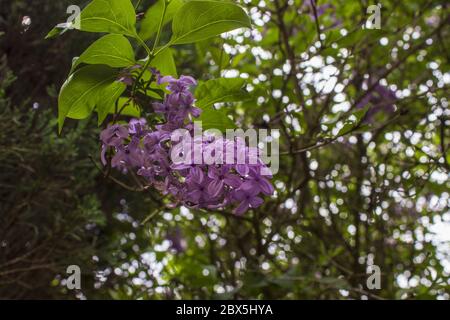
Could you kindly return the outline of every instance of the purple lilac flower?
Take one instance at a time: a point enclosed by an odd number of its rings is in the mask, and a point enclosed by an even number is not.
[[[235,210],[235,214],[241,215],[247,211],[250,208],[256,208],[263,204],[263,199],[257,196],[259,192],[259,189],[255,187],[253,183],[249,182],[244,182],[239,189],[233,192],[233,198],[239,202],[238,206]]]
[[[123,140],[123,139],[128,138],[128,129],[118,124],[115,124],[110,126],[101,133],[100,138],[104,145],[109,146],[117,146],[121,144]]]
[[[187,179],[187,184],[189,192],[187,194],[187,200],[193,203],[197,203],[202,200],[204,201],[214,196],[209,193],[208,189],[209,179],[206,177],[201,169],[196,167],[192,169],[190,175]]]
[[[234,188],[239,188],[242,183],[241,179],[238,175],[231,173],[231,165],[224,165],[219,167],[210,166],[208,170],[208,176],[211,180],[208,186],[208,191],[213,197],[217,197],[224,189],[227,186]]]
[[[194,78],[182,75],[179,80],[170,76],[162,77],[157,71],[153,70],[159,84],[167,84],[168,93],[162,102],[153,104],[154,111],[164,117],[165,122],[151,127],[145,119],[132,119],[126,126],[117,124],[108,126],[100,135],[102,143],[102,164],[107,165],[106,153],[111,150],[113,154],[111,166],[125,172],[132,170],[146,180],[146,184],[171,197],[177,203],[195,208],[212,209],[220,209],[231,205],[235,206],[235,213],[241,215],[249,209],[258,207],[264,202],[259,194],[272,195],[275,190],[269,181],[270,176],[262,176],[261,170],[267,168],[260,158],[259,149],[246,147],[245,140],[237,138],[233,141],[212,136],[198,137],[193,138],[194,125],[191,119],[199,115],[201,110],[194,106],[195,99],[189,88],[197,84]],[[171,141],[172,133],[178,129],[185,129],[190,141],[186,147],[182,141]],[[191,161],[178,162],[171,158],[172,153],[187,157]],[[225,160],[231,158],[234,164],[218,163],[217,159]],[[200,164],[196,163],[197,158],[204,161]],[[236,164],[238,160],[246,161]]]
[[[258,169],[252,168],[251,168],[249,172],[247,183],[250,183],[255,190],[258,190],[267,195],[272,195],[274,191],[274,189],[272,185],[265,177],[261,176],[257,170]]]
[[[111,163],[113,167],[141,167],[144,159],[142,149],[139,148],[139,140],[137,137],[133,137],[131,141],[128,145],[121,145],[116,148],[116,153],[112,159]]]
[[[146,133],[146,126],[147,122],[146,119],[142,118],[140,119],[132,119],[129,123],[128,129],[130,134],[133,135],[140,137],[143,137]]]

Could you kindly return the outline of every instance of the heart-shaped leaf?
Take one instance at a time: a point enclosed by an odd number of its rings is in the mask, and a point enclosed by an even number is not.
[[[134,36],[136,33],[135,27],[136,21],[136,14],[133,6],[130,0],[93,0],[81,13],[81,19],[80,26],[82,31],[95,32],[103,32],[124,34]]]
[[[89,116],[96,105],[109,94],[106,89],[111,88],[111,84],[117,79],[117,71],[104,65],[90,65],[79,69],[66,80],[61,89],[58,100],[58,115],[59,131],[61,132],[64,121],[66,117],[77,119],[83,119]]]
[[[104,64],[115,68],[131,66],[135,64],[135,60],[133,48],[127,38],[122,35],[116,34],[109,34],[99,39],[86,49],[86,50],[76,61],[73,66],[73,71],[80,63],[93,64]]]
[[[151,61],[150,66],[154,67],[160,71],[162,75],[171,75],[176,77],[177,76],[177,72],[175,62],[172,51],[172,49],[168,48],[167,48],[163,50]]]
[[[249,94],[244,88],[245,80],[240,78],[219,78],[200,83],[195,92],[197,100],[196,105],[201,108],[210,107],[216,103],[223,102],[230,102],[243,101],[249,99]]]
[[[197,97],[196,105],[202,109],[202,113],[198,120],[202,122],[203,130],[212,129],[217,129],[224,132],[228,129],[232,129],[236,127],[233,121],[228,116],[228,110],[225,106],[219,109],[216,109],[212,106],[216,103],[231,102],[244,101],[250,98],[248,92],[244,89],[245,83],[245,79],[235,78],[219,78],[200,83],[195,91],[196,99]]]
[[[210,106],[211,107],[204,108],[199,118],[194,121],[202,121],[202,130],[215,129],[219,130],[225,133],[227,129],[232,129],[237,128],[235,124],[228,116],[228,112],[227,108],[223,107],[220,109],[216,109]]]
[[[186,3],[180,8],[173,19],[172,27],[173,35],[170,42],[171,45],[190,43],[199,41],[213,37],[225,32],[244,27],[251,27],[250,19],[241,7],[231,2],[204,0],[194,0]]]
[[[93,0],[80,14],[80,21],[79,30],[89,32],[97,32],[122,34],[135,37],[136,33],[135,24],[136,26],[136,14],[133,6],[130,0]],[[71,24],[65,23],[60,24],[50,31],[46,38],[51,38],[59,35],[74,27]]]

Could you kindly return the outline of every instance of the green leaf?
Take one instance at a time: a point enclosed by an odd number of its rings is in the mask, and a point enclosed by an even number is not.
[[[93,0],[80,14],[80,24],[79,28],[81,31],[92,32],[113,33],[122,34],[135,37],[136,33],[135,25],[136,23],[136,14],[133,6],[130,0]],[[46,39],[57,36],[71,29],[70,25],[63,23],[52,29],[46,37]]]
[[[159,70],[160,71],[162,75],[171,75],[177,77],[177,72],[175,62],[173,55],[172,49],[168,48],[167,48],[163,50],[151,61],[150,66],[155,68]]]
[[[118,72],[104,65],[89,65],[78,70],[66,80],[61,89],[58,100],[58,114],[59,132],[61,132],[65,118],[82,119],[87,118],[91,113],[94,108],[104,97],[103,91],[108,88],[115,80]]]
[[[203,130],[213,129],[217,129],[225,133],[227,129],[232,129],[237,128],[235,124],[228,116],[229,112],[225,106],[220,109],[215,109],[212,107],[208,107],[203,109],[201,114],[199,118],[194,121],[201,121]]]
[[[213,105],[220,102],[230,102],[243,101],[249,99],[250,97],[248,93],[244,88],[245,84],[245,80],[240,78],[219,78],[200,83],[196,90],[195,94],[197,99],[196,105],[201,108],[205,108]]]
[[[61,24],[56,26],[46,35],[45,39],[49,39],[54,38],[63,34],[69,30],[72,30],[64,24]]]
[[[139,35],[144,41],[150,39],[157,32],[159,25],[160,20],[164,9],[164,0],[158,0],[155,4],[148,9],[141,23],[141,27]],[[167,6],[166,11],[165,18],[164,16],[163,26],[170,22],[172,20],[176,13],[182,6],[186,2],[183,0],[172,0]]]
[[[184,4],[178,11],[173,19],[172,27],[173,35],[170,42],[170,45],[190,43],[207,39],[238,28],[246,27],[250,28],[251,24],[250,19],[241,7],[231,2],[195,0]]]
[[[243,101],[252,98],[244,88],[245,84],[245,80],[240,78],[219,78],[200,83],[195,92],[195,93],[197,99],[196,106],[202,108],[202,113],[198,120],[198,121],[202,121],[203,130],[212,129],[217,129],[224,132],[228,129],[236,128],[236,126],[232,120],[228,117],[229,111],[225,106],[219,109],[212,108],[215,103],[232,102]]]
[[[134,101],[129,101],[129,99],[125,97],[121,97],[118,101],[118,110],[122,109],[121,115],[135,117],[140,117],[141,112],[140,111],[140,107],[133,102]],[[115,106],[113,106],[109,113],[113,114],[115,111]]]
[[[81,19],[80,26],[82,31],[116,33],[134,36],[136,33],[135,27],[136,21],[136,14],[133,6],[130,0],[93,0],[81,13]]]
[[[102,91],[99,98],[96,109],[98,114],[98,124],[101,125],[105,119],[108,114],[112,109],[114,114],[115,110],[115,104],[116,102],[126,89],[126,85],[123,83],[115,81]]]
[[[76,61],[73,66],[73,71],[80,63],[93,64],[104,64],[115,68],[131,66],[135,64],[135,60],[133,48],[127,38],[122,35],[116,34],[109,34],[99,39],[90,46],[86,50]]]

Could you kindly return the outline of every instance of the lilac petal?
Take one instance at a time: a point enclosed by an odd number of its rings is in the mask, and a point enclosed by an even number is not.
[[[109,146],[118,146],[121,144],[123,139],[128,137],[128,129],[120,125],[116,124],[117,125],[111,125],[107,128],[101,132],[100,137],[103,143]]]
[[[117,125],[117,128],[115,132],[116,136],[120,137],[121,138],[127,138],[128,136],[128,132],[127,128],[123,127],[125,126]]]
[[[145,130],[147,122],[145,118],[141,118],[139,119],[134,119],[130,120],[129,125],[129,133],[133,135],[137,135],[137,136],[141,137],[146,133]]]
[[[223,181],[217,180],[212,180],[209,184],[207,189],[209,194],[213,197],[217,197],[223,189],[223,185],[224,185]]]
[[[238,188],[241,186],[242,182],[241,178],[235,175],[231,174],[226,174],[225,176],[224,183],[234,188]]]
[[[155,112],[156,113],[160,113],[162,114],[168,112],[168,109],[166,105],[162,103],[156,102],[152,104],[153,108]]]
[[[234,211],[235,214],[238,215],[242,215],[248,210],[249,206],[249,202],[245,201],[242,201],[239,205]]]
[[[157,81],[158,85],[165,83],[167,83],[175,81],[176,79],[171,76],[165,76],[163,77],[159,77]]]
[[[202,111],[202,110],[196,107],[191,107],[190,110],[191,115],[196,118],[197,118],[201,115]]]
[[[153,132],[155,133],[150,133],[145,136],[144,139],[144,145],[146,149],[148,149],[149,152],[153,152],[154,151],[154,147],[158,144],[159,140],[157,133]]]
[[[179,80],[181,82],[186,85],[195,85],[197,84],[196,80],[192,77],[190,76],[186,76],[182,75]]]
[[[188,91],[184,91],[180,93],[179,100],[180,104],[187,106],[189,106],[193,104],[195,99],[192,93]]]
[[[248,180],[241,184],[239,190],[241,190],[246,194],[253,196],[257,195],[260,191],[260,188],[258,184],[253,180]]]
[[[194,190],[192,191],[187,194],[188,198],[189,199],[193,202],[198,202],[201,197],[203,193],[199,190]]]
[[[203,182],[204,178],[204,174],[202,170],[197,166],[191,168],[190,174],[192,181],[193,181],[200,184],[201,183]]]
[[[233,199],[238,201],[241,202],[245,200],[247,196],[246,193],[241,191],[236,190],[232,193],[232,197]]]
[[[252,208],[256,208],[262,205],[263,203],[264,202],[262,198],[258,197],[255,197],[253,198],[249,201]]]
[[[219,176],[218,169],[213,166],[210,166],[208,170],[208,177],[212,179],[217,179]]]
[[[274,191],[274,189],[271,183],[266,179],[262,177],[259,180],[259,185],[263,193],[264,193],[267,195],[272,195]]]
[[[243,164],[237,164],[236,167],[236,171],[242,176],[247,176],[249,173],[249,167],[247,165]]]
[[[170,107],[175,108],[179,107],[181,103],[181,98],[179,93],[173,93],[169,95],[168,95],[166,99],[166,102]]]
[[[123,164],[123,153],[124,152],[120,151],[119,152],[115,154],[113,158],[111,160],[111,165],[113,168],[122,166]]]

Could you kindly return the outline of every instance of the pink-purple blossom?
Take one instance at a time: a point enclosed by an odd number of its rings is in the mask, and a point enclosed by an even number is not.
[[[111,166],[123,172],[133,171],[144,179],[147,185],[155,188],[172,199],[176,204],[203,209],[222,209],[229,206],[233,206],[235,214],[243,214],[249,209],[259,207],[263,202],[262,195],[271,196],[275,190],[269,180],[272,177],[261,175],[262,168],[268,169],[259,157],[258,151],[248,147],[240,138],[232,141],[223,138],[207,137],[193,137],[194,125],[192,120],[200,115],[201,110],[195,106],[195,98],[189,89],[197,83],[192,77],[182,76],[178,79],[169,76],[163,77],[156,73],[158,84],[167,84],[167,89],[170,93],[166,95],[164,101],[153,104],[153,110],[164,117],[165,122],[152,127],[144,118],[131,120],[127,125],[115,124],[108,126],[100,135],[102,143],[102,163],[106,163],[105,153],[112,149]],[[185,129],[188,135],[192,137],[191,147],[186,150],[180,147],[184,144],[179,141],[172,141],[172,133],[179,129]],[[214,161],[218,155],[238,161],[238,155],[244,155],[245,164],[234,160],[232,164]],[[171,153],[192,157],[189,161],[177,162],[172,160]],[[195,152],[201,152],[200,157],[194,157]]]

